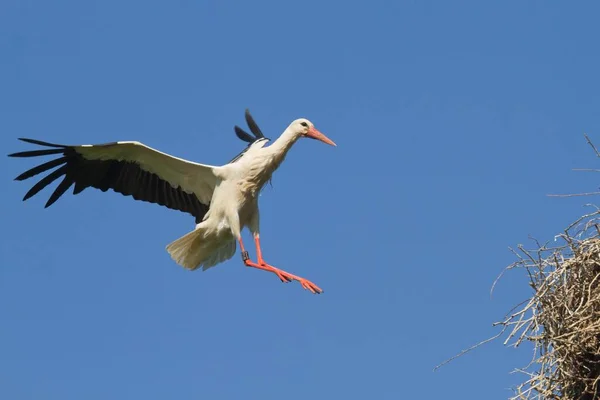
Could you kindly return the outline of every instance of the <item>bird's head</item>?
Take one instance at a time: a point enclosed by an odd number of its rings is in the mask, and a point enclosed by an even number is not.
[[[329,145],[336,146],[336,144],[322,133],[316,129],[315,129],[313,124],[309,120],[301,118],[292,122],[289,129],[298,137],[305,137],[313,139],[319,140]]]

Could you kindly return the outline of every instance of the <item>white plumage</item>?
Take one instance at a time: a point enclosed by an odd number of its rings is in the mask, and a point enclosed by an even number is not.
[[[278,269],[264,262],[260,249],[258,194],[285,158],[288,151],[297,140],[303,137],[313,138],[335,146],[333,142],[315,129],[310,121],[303,119],[294,120],[275,142],[266,147],[267,141],[247,110],[246,119],[254,137],[247,149],[228,164],[220,166],[214,166],[196,163],[172,156],[151,148],[139,142],[120,142],[97,145],[64,146],[30,139],[21,140],[53,148],[10,154],[15,157],[29,157],[56,154],[64,156],[33,168],[18,176],[16,180],[23,180],[56,167],[61,166],[45,177],[26,194],[24,200],[32,196],[56,179],[64,176],[46,204],[47,208],[74,184],[74,195],[90,186],[104,191],[111,189],[122,194],[133,196],[135,200],[147,201],[192,214],[196,219],[197,224],[194,230],[167,245],[166,249],[176,263],[190,270],[201,268],[205,270],[233,257],[236,250],[236,241],[240,244],[245,265],[275,273],[283,281],[297,280],[307,289],[315,293],[322,292],[320,288],[306,280]],[[241,230],[246,227],[252,232],[257,248],[258,263],[250,261],[241,238]],[[241,139],[250,141],[251,136],[236,126],[236,132]]]

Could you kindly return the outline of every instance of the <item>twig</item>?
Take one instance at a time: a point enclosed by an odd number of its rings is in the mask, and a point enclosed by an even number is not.
[[[600,154],[599,152],[591,141],[587,135],[587,134],[584,133],[584,137],[585,137],[587,142],[593,149],[596,155],[596,156],[600,158]]]
[[[458,354],[450,358],[438,365],[432,370],[435,371],[444,365],[461,356],[473,350],[478,347],[494,340],[501,336],[507,328],[506,329],[506,325],[498,334],[494,336],[480,342],[462,351]]]
[[[546,196],[551,197],[574,197],[587,196],[596,195],[600,194],[600,191],[596,191],[598,192],[579,193],[569,194],[549,194]]]

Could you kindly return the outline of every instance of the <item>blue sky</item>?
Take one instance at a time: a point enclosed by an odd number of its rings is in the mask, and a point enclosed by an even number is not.
[[[89,190],[77,196],[67,194],[48,210],[43,208],[50,189],[22,204],[21,198],[34,182],[16,183],[12,178],[34,165],[34,161],[0,157],[0,178],[3,183],[0,236],[0,398],[27,399],[312,398],[376,399],[423,398],[504,399],[523,377],[509,372],[528,363],[529,348],[514,350],[495,342],[433,373],[433,367],[464,348],[497,332],[490,325],[530,293],[525,278],[518,274],[507,275],[490,300],[489,289],[497,274],[514,259],[507,247],[528,242],[528,234],[547,241],[585,211],[584,204],[595,199],[546,197],[548,193],[596,191],[595,176],[570,169],[598,165],[582,134],[600,142],[600,55],[597,50],[599,4],[591,1],[576,2],[384,1],[357,2],[205,1],[4,1],[0,5],[0,146],[5,154],[30,148],[15,139],[22,136],[69,144],[137,140],[172,154],[207,164],[225,163],[245,146],[232,133],[248,106],[267,135],[276,138],[294,118],[306,117],[339,145],[336,149],[313,141],[298,142],[261,196],[261,233],[266,261],[312,280],[326,291],[314,297],[296,283],[283,285],[274,275],[243,267],[239,256],[209,271],[190,273],[173,263],[163,246],[194,228],[187,215],[113,194]]]

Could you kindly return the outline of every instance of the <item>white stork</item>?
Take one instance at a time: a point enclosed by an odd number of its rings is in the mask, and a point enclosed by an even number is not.
[[[62,145],[22,138],[26,142],[52,148],[10,154],[11,157],[28,157],[61,154],[61,157],[35,167],[19,175],[15,180],[25,180],[55,167],[59,167],[42,179],[29,190],[22,200],[26,200],[60,177],[64,177],[50,197],[45,207],[50,206],[74,184],[73,194],[77,194],[89,187],[97,188],[104,192],[110,189],[135,199],[154,203],[191,214],[196,218],[196,226],[194,230],[166,246],[167,251],[176,263],[189,270],[207,269],[233,257],[238,241],[244,265],[275,273],[282,282],[299,281],[304,288],[314,293],[322,293],[321,289],[312,282],[279,269],[264,262],[260,246],[258,194],[281,163],[292,146],[299,139],[305,137],[319,140],[330,145],[337,145],[318,130],[305,118],[294,120],[270,146],[265,147],[269,139],[265,138],[247,109],[246,120],[254,137],[235,125],[235,131],[239,138],[251,144],[228,164],[221,166],[213,166],[192,162],[163,153],[136,141],[128,141],[91,145]],[[246,226],[253,235],[256,247],[257,262],[251,261],[242,241],[241,232]]]

